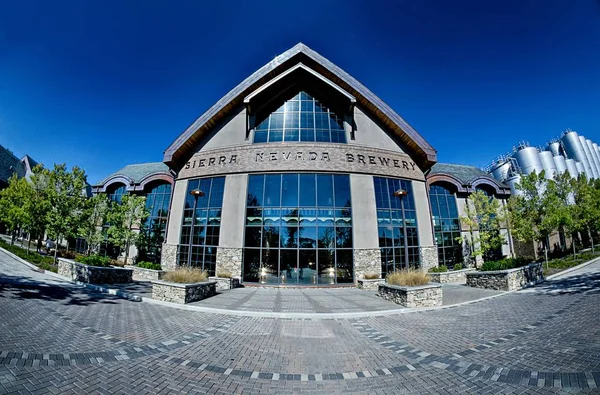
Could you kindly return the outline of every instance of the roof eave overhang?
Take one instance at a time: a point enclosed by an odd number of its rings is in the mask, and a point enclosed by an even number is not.
[[[245,98],[250,94],[280,75],[301,64],[315,74],[339,88],[347,94],[355,98],[356,102],[373,114],[387,127],[399,135],[401,141],[416,154],[415,160],[424,171],[438,161],[435,149],[399,115],[379,98],[354,78],[328,60],[304,45],[298,44],[262,67],[225,95],[194,122],[164,151],[163,162],[172,168],[180,168],[187,159],[186,152],[196,146],[206,131],[210,129],[227,115],[231,109],[243,104]]]

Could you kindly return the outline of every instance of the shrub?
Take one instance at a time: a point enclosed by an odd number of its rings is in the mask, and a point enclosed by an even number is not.
[[[463,265],[459,263],[458,263],[453,266],[453,270],[459,270],[463,269]]]
[[[144,261],[137,263],[137,267],[142,268],[154,270],[162,270],[162,268],[160,264],[159,263],[155,263]]]
[[[105,267],[110,267],[111,260],[109,257],[105,257],[97,255],[91,255],[89,256],[83,256],[76,259],[76,261],[90,266]]]
[[[479,270],[482,271],[508,270],[509,269],[521,267],[531,263],[531,261],[525,258],[505,258],[497,261],[493,261],[485,262]]]
[[[429,271],[431,273],[438,273],[447,272],[448,270],[447,266],[445,265],[440,265],[442,266],[430,268]]]
[[[221,271],[217,272],[217,277],[224,278],[231,278],[233,277],[231,272],[223,270],[224,271]]]
[[[364,279],[368,280],[379,279],[381,278],[380,274],[376,273],[365,273],[364,275]]]
[[[180,268],[176,270],[166,273],[163,279],[166,281],[178,283],[192,283],[203,282],[207,280],[208,276],[206,271],[200,269],[194,268]]]
[[[393,285],[406,286],[416,286],[428,284],[430,281],[430,277],[425,273],[421,271],[413,269],[406,270],[396,271],[391,273],[386,276],[386,283]]]

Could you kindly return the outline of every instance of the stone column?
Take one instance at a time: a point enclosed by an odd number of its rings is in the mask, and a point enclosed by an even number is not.
[[[426,183],[418,181],[412,181],[412,186],[416,211],[419,241],[419,251],[421,267],[422,271],[427,271],[432,267],[438,267],[438,262],[437,247],[434,242],[429,196]]]
[[[216,272],[223,271],[229,272],[235,277],[242,277],[242,253],[245,222],[245,211],[247,194],[248,174],[237,174],[226,176],[222,209],[220,230],[219,235],[219,246],[217,250],[216,263]]]
[[[178,246],[180,241],[181,229],[183,218],[183,212],[187,195],[188,179],[183,180],[178,180],[175,182],[168,222],[167,237],[166,241],[162,244],[161,261],[161,265],[164,270],[174,270],[177,266],[177,254]]]
[[[373,177],[369,175],[350,174],[350,180],[352,207],[352,226],[354,249],[354,280],[356,284],[358,279],[362,279],[366,273],[375,273],[381,275],[381,256],[379,246],[377,223],[377,215]]]

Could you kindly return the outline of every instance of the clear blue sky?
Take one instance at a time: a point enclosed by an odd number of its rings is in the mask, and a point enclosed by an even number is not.
[[[438,151],[438,160],[482,166],[523,138],[538,146],[569,127],[600,143],[600,2],[596,0],[478,0],[316,1],[238,2],[216,1],[19,1],[0,3],[0,143],[20,156],[26,153],[46,164],[65,162],[85,168],[92,184],[126,164],[162,160],[162,152],[187,126],[230,89],[275,56],[302,41],[358,79],[412,124]]]

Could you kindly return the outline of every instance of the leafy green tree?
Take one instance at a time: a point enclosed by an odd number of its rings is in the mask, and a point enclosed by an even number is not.
[[[576,179],[571,179],[572,194],[573,204],[571,206],[571,215],[573,224],[572,228],[573,232],[588,232],[592,245],[592,249],[594,249],[592,233],[592,228],[597,230],[600,225],[600,188],[597,188],[598,183],[593,181],[589,181],[583,173]],[[576,254],[574,240],[573,243],[573,249],[574,255]]]
[[[86,197],[85,193],[86,185],[86,176],[84,171],[76,166],[70,171],[67,170],[66,164],[55,165],[53,169],[47,171],[47,175],[49,182],[48,193],[50,205],[47,228],[48,233],[57,243],[57,247],[59,241],[71,237],[76,237],[82,221],[85,219],[83,214],[85,205]],[[56,255],[58,248],[56,248],[54,257],[56,261]]]
[[[521,182],[517,184],[517,188],[522,194],[510,198],[509,210],[509,220],[514,237],[521,241],[537,241],[543,243],[546,247],[547,252],[548,237],[556,228],[556,221],[550,217],[547,207],[548,200],[547,196],[548,182],[544,177],[545,171],[538,173],[534,172],[522,177]]]
[[[573,192],[572,178],[569,173],[565,171],[566,172],[555,174],[554,178],[548,181],[543,196],[542,200],[545,207],[545,215],[542,221],[542,227],[551,230],[558,229],[560,233],[573,233],[575,224],[574,221],[572,200]],[[549,248],[546,248],[546,257]]]
[[[104,194],[97,194],[85,202],[83,217],[86,219],[79,225],[79,236],[83,238],[88,244],[87,255],[90,255],[94,251],[96,251],[100,244],[106,239],[102,228],[109,211],[109,202],[107,196]]]
[[[129,254],[129,246],[136,245],[143,235],[138,229],[134,229],[134,226],[140,227],[149,214],[145,204],[146,197],[131,195],[124,195],[120,203],[113,203],[107,217],[109,225],[107,232],[109,241],[120,248],[125,250],[125,263],[127,263]]]
[[[30,186],[25,178],[20,178],[14,173],[9,179],[8,187],[0,192],[0,220],[5,223],[11,234],[11,245],[13,245],[18,232],[25,224],[27,220],[27,215],[25,209],[25,202],[28,196],[31,192]]]
[[[38,165],[32,170],[32,174],[29,179],[29,184],[31,188],[30,192],[27,197],[24,204],[24,209],[26,213],[26,228],[31,236],[34,236],[37,240],[37,251],[40,251],[44,234],[47,226],[48,217],[48,213],[50,209],[50,203],[48,194],[49,178],[42,165]]]
[[[500,202],[494,196],[489,196],[484,192],[479,190],[469,196],[465,209],[465,216],[461,216],[462,223],[468,227],[471,238],[468,242],[470,243],[473,256],[480,256],[485,260],[490,259],[493,252],[501,248],[505,241],[500,231],[505,218],[504,212],[501,208]],[[461,237],[461,241],[466,241]]]

